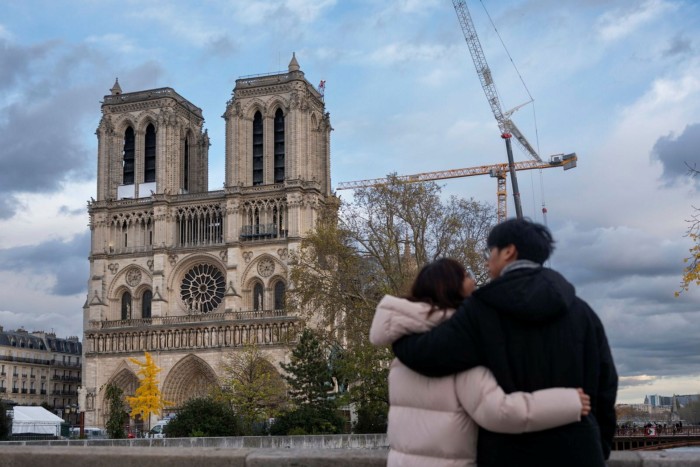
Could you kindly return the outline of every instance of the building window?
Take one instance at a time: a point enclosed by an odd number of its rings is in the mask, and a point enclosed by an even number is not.
[[[134,165],[135,143],[135,137],[133,128],[128,127],[125,132],[124,138],[123,157],[123,185],[129,185],[134,184]]]
[[[183,172],[183,189],[187,191],[189,190],[189,168],[190,154],[189,137],[185,137],[184,149]]]
[[[177,213],[177,219],[179,235],[179,246],[196,246],[223,243],[223,230],[225,214],[225,209],[218,205],[212,205],[208,206],[194,206],[178,208]]]
[[[264,308],[263,287],[261,283],[256,283],[253,290],[253,309],[256,311],[262,311]]]
[[[281,109],[277,109],[274,120],[274,182],[279,183],[283,182],[285,177],[285,121],[283,113]]]
[[[208,313],[217,309],[222,302],[225,290],[225,281],[223,273],[217,268],[207,264],[198,264],[189,270],[182,279],[180,294],[183,302],[189,312]]]
[[[146,130],[145,139],[145,153],[144,182],[147,183],[156,181],[156,133],[153,124],[149,124]]]
[[[284,309],[285,289],[285,285],[283,281],[279,281],[275,284],[274,291],[274,310],[280,310]]]
[[[263,183],[263,122],[261,113],[259,111],[255,113],[253,121],[253,185],[259,185]]]
[[[150,290],[146,290],[143,295],[142,300],[142,318],[151,318],[151,309],[152,293]]]
[[[121,304],[121,320],[131,319],[131,314],[132,298],[130,292],[126,292],[122,295]]]

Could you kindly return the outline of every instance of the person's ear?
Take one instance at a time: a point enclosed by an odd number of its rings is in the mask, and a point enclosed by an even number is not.
[[[518,259],[518,253],[516,248],[514,244],[509,244],[502,249],[505,259],[510,262],[510,261],[514,261]]]

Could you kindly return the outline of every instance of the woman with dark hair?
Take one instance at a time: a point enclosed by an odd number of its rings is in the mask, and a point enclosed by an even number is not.
[[[455,375],[439,378],[428,378],[412,371],[395,358],[389,372],[389,391],[390,405],[388,427],[389,453],[387,466],[463,466],[476,465],[477,424],[490,431],[509,433],[518,433],[543,430],[578,421],[590,412],[590,398],[579,389],[551,388],[530,393],[518,392],[505,394],[488,368],[478,367]],[[473,276],[456,260],[443,258],[426,265],[417,275],[409,296],[404,299],[386,295],[378,305],[370,332],[370,341],[375,345],[389,345],[404,335],[425,332],[451,316],[462,301],[474,291],[476,284]]]

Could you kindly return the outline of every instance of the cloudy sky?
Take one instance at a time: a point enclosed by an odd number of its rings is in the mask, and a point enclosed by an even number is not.
[[[224,176],[224,123],[221,118],[237,77],[285,69],[293,51],[311,83],[326,80],[326,102],[332,118],[332,182],[481,165],[505,161],[504,145],[482,91],[450,0],[276,0],[134,1],[130,0],[0,1],[0,326],[53,331],[61,336],[80,335],[88,272],[89,235],[85,202],[95,194],[96,130],[100,117],[100,101],[118,77],[124,92],[169,86],[203,109],[212,143],[210,150],[210,189],[221,189]],[[543,156],[574,151],[579,155],[578,169],[566,172],[555,169],[518,173],[525,214],[542,222],[541,204],[548,206],[548,223],[559,243],[551,265],[565,273],[600,315],[605,324],[622,380],[620,402],[640,402],[644,394],[700,393],[700,289],[674,297],[691,242],[684,235],[700,189],[700,178],[689,178],[686,164],[700,164],[700,3],[693,0],[483,0],[535,102],[513,115],[519,127]],[[471,11],[506,111],[530,99],[479,1],[469,0]],[[496,203],[496,181],[485,176],[445,182],[445,193]],[[516,160],[527,159],[516,149]]]

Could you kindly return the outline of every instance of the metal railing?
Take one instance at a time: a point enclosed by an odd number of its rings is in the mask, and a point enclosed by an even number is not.
[[[49,360],[42,359],[36,358],[16,357],[14,356],[0,355],[0,361],[11,361],[25,363],[30,363],[41,364],[45,365],[49,364]]]

